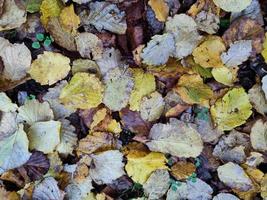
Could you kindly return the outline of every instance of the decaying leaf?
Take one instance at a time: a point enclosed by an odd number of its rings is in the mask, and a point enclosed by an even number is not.
[[[257,84],[256,84],[248,91],[249,99],[250,101],[253,106],[257,111],[259,113],[263,115],[266,113],[267,113],[267,102],[265,98],[264,92],[262,90],[261,86]]]
[[[214,197],[213,200],[227,200],[225,199],[230,200],[239,200],[239,198],[238,198],[232,194],[228,193],[220,193]]]
[[[48,200],[55,199],[59,200],[63,200],[64,196],[64,192],[60,190],[57,184],[58,184],[56,180],[52,177],[48,177],[43,180],[43,181],[39,183],[35,186],[33,191],[32,198],[38,200],[36,199]]]
[[[267,142],[266,135],[267,127],[267,123],[260,119],[253,124],[253,125],[251,129],[250,137],[252,146],[255,150],[262,151],[267,151]]]
[[[85,73],[76,73],[72,78],[68,84],[62,90],[59,97],[60,101],[68,108],[73,109],[81,108],[79,109],[88,109],[93,107],[97,107],[102,101],[103,94],[103,86],[99,79],[94,75]]]
[[[238,68],[232,67],[234,68],[223,67],[219,67],[221,68],[213,68],[211,72],[215,80],[218,82],[228,86],[232,86],[236,80],[237,78],[237,74]]]
[[[210,110],[211,112],[212,117],[219,129],[224,130],[230,130],[245,123],[252,113],[251,108],[252,110],[252,105],[250,104],[248,95],[247,94],[243,88],[234,88],[226,93],[222,98],[216,101],[215,105],[212,106]]]
[[[267,75],[265,75],[262,79],[261,81],[262,85],[262,89],[265,95],[265,99],[267,100]]]
[[[229,67],[237,66],[241,64],[248,59],[252,51],[252,41],[250,40],[239,40],[241,41],[237,41],[232,44],[230,44],[230,47],[228,51],[224,53],[221,54],[221,58],[224,64]]]
[[[13,44],[9,43],[9,41],[3,38],[0,38],[1,43],[0,56],[1,59],[3,63],[4,67],[2,74],[3,78],[6,79],[14,81],[22,80],[21,79],[26,77],[27,73],[30,68],[31,62],[31,53],[30,51],[24,43],[23,44],[19,44],[17,43]]]
[[[65,30],[74,34],[76,33],[76,30],[79,26],[80,22],[80,18],[75,13],[73,4],[71,4],[71,5],[64,8],[62,10],[59,17],[60,21],[60,22],[62,26]]]
[[[202,31],[207,32],[209,34],[213,34],[217,33],[217,32],[219,28],[219,21],[220,23],[219,17],[211,12],[202,11],[196,16],[195,20],[197,24],[198,29]]]
[[[134,87],[130,97],[129,103],[131,111],[139,111],[140,107],[141,98],[149,94],[155,90],[156,88],[155,78],[152,74],[148,73],[146,73],[142,70],[140,69],[136,69],[134,70],[133,71],[134,83]]]
[[[72,74],[74,74],[78,72],[82,72],[93,73],[97,75],[98,76],[100,76],[101,75],[99,67],[95,61],[87,59],[76,59],[78,60],[74,60],[72,64],[72,70],[71,68]]]
[[[141,54],[141,58],[144,60],[142,62],[147,65],[161,65],[166,63],[171,55],[175,48],[174,43],[174,39],[172,35],[173,34],[166,33],[162,35],[154,35],[143,50]]]
[[[132,76],[132,74],[128,68],[124,69],[116,68],[114,69],[109,71],[106,75],[104,81],[105,85],[105,89],[104,93],[103,102],[110,110],[114,111],[118,111],[125,107],[128,103],[130,96],[132,90],[134,86],[134,82]]]
[[[190,162],[184,162],[180,161],[182,162],[178,162],[174,164],[171,168],[171,174],[175,179],[180,180],[185,180],[191,176],[196,170],[196,168],[194,164]]]
[[[76,150],[79,153],[91,154],[91,153],[104,151],[107,150],[112,149],[115,147],[116,143],[116,141],[113,135],[114,134],[103,132],[94,132],[87,135],[87,136],[79,141],[79,144]]]
[[[192,55],[194,56],[194,61],[198,64],[205,68],[211,68],[222,67],[224,66],[221,59],[221,53],[225,51],[226,49],[223,40],[218,36],[209,36],[196,48],[195,48]]]
[[[42,24],[46,27],[48,22],[50,18],[56,17],[60,17],[59,16],[63,7],[63,5],[61,1],[59,0],[43,0],[41,4],[40,9],[41,17],[40,17]]]
[[[165,103],[163,98],[161,94],[157,92],[154,92],[142,98],[141,102],[140,103],[140,113],[143,120],[151,122],[156,120],[159,119],[164,110]]]
[[[92,25],[99,31],[107,30],[118,34],[125,34],[127,26],[124,12],[119,10],[117,6],[113,4],[106,2],[94,2],[90,3],[90,10],[89,14],[85,11],[80,14],[80,17],[83,24],[88,25]]]
[[[213,0],[214,3],[219,7],[228,12],[239,12],[245,9],[251,4],[252,0]]]
[[[267,176],[265,173],[265,175],[261,182],[261,196],[262,198],[266,198],[267,196]]]
[[[16,114],[11,112],[0,112],[0,140],[1,140],[12,135],[17,129],[17,127]]]
[[[203,147],[203,143],[199,134],[193,126],[185,123],[174,118],[170,118],[170,123],[166,124],[159,123],[154,125],[150,131],[149,137],[150,141],[146,143],[151,151],[158,151],[164,153],[168,153],[174,156],[183,157],[197,157],[201,152]]]
[[[123,157],[122,153],[117,150],[111,150],[99,154],[97,155],[92,155],[93,160],[90,169],[90,175],[95,182],[99,184],[107,184],[120,177],[125,174],[124,169],[123,171],[124,164],[122,161]]]
[[[26,14],[25,10],[21,8],[16,4],[16,0],[5,0],[3,3],[3,10],[1,14],[0,15],[0,31],[14,29],[14,28],[18,28],[20,26],[25,22],[26,22]]]
[[[82,57],[87,58],[91,58],[91,53],[92,55],[94,60],[99,59],[102,57],[103,49],[103,45],[101,40],[95,35],[91,33],[83,32],[85,33],[80,33],[75,39],[77,47],[78,50]]]
[[[32,125],[29,129],[28,133],[28,137],[30,142],[29,147],[31,150],[34,149],[41,151],[47,154],[48,153],[52,153],[53,151],[60,142],[60,133],[61,123],[58,121],[49,120],[51,121],[41,122],[37,122]]]
[[[211,99],[213,94],[212,90],[209,86],[204,84],[202,79],[200,75],[194,74],[190,75],[186,74],[182,76],[181,76],[176,86],[175,91],[179,94],[183,101],[189,104],[199,104],[204,106],[209,107],[209,99]]]
[[[167,191],[170,185],[170,177],[167,169],[160,169],[155,171],[154,171],[145,183],[143,187],[144,187],[144,191],[148,198],[152,200],[152,199],[157,200],[155,199],[160,199]]]
[[[0,197],[1,199],[10,200],[19,200],[20,198],[19,194],[18,194],[14,191],[10,192],[12,191],[7,191],[2,185],[0,188]]]
[[[164,0],[149,0],[148,4],[152,9],[154,12],[157,19],[161,22],[165,22],[168,16],[169,12],[169,8],[167,4]]]
[[[168,168],[165,164],[167,160],[163,154],[154,152],[151,152],[147,154],[143,152],[139,151],[130,151],[130,152],[127,156],[127,163],[125,167],[127,173],[132,179],[133,180],[138,183],[143,184],[145,183],[153,171],[160,169],[168,169]]]
[[[217,170],[219,179],[225,184],[229,187],[241,191],[246,191],[252,188],[252,182],[248,176],[243,169],[238,165],[231,162],[226,163],[226,164],[219,166]]]
[[[223,37],[222,37],[226,46],[228,47],[233,43],[236,41],[243,40],[252,40],[252,50],[251,55],[254,56],[258,53],[262,53],[261,52],[263,48],[264,35],[264,31],[261,25],[258,24],[255,20],[245,17],[244,18],[240,18],[231,23],[230,27],[224,32]]]
[[[17,104],[12,103],[11,99],[5,94],[7,93],[1,92],[0,93],[0,110],[4,112],[15,112],[18,108]]]
[[[265,33],[265,39],[263,45],[263,49],[261,53],[261,54],[264,58],[264,59],[267,64],[267,33]]]
[[[180,59],[185,57],[191,54],[199,42],[202,37],[199,34],[197,30],[197,25],[193,18],[185,14],[181,14],[177,15],[173,15],[175,16],[173,18],[169,17],[166,23],[165,32],[173,34],[175,42],[175,49],[172,54],[174,57]]]
[[[23,125],[21,123],[15,133],[5,138],[0,141],[0,172],[1,174],[6,171],[20,166],[26,163],[29,158],[30,158],[31,154],[28,150],[29,142],[29,141],[26,134],[23,129]]]
[[[43,54],[39,54],[36,60],[34,60],[31,66],[29,73],[33,79],[43,85],[51,85],[62,79],[66,77],[70,70],[70,58],[66,57],[59,53],[57,53],[45,51]]]

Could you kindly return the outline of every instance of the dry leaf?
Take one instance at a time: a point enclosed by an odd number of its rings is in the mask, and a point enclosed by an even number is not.
[[[67,76],[70,70],[70,58],[66,57],[59,53],[44,51],[44,53],[38,55],[37,59],[34,60],[31,66],[29,73],[34,80],[38,82],[42,85],[51,85],[64,78]]]
[[[148,4],[152,9],[154,12],[157,19],[161,22],[165,22],[169,14],[169,8],[167,3],[163,0],[149,0],[148,3]]]
[[[229,193],[220,193],[214,197],[213,200],[227,200],[225,199],[230,200],[238,200],[240,199],[235,196]]]
[[[40,9],[41,16],[40,18],[42,23],[44,27],[46,27],[48,22],[50,18],[56,17],[60,17],[59,16],[63,7],[63,5],[61,1],[59,0],[43,0],[41,4]]]
[[[219,17],[211,12],[202,11],[196,16],[195,20],[197,24],[199,30],[203,31],[209,34],[216,34],[219,29],[219,24],[220,20]]]
[[[267,142],[266,135],[267,127],[267,123],[260,119],[253,124],[253,125],[251,129],[250,137],[251,141],[252,147],[256,150],[264,152],[267,151]]]
[[[266,113],[267,113],[267,102],[265,98],[264,92],[262,90],[260,85],[256,84],[248,91],[249,99],[253,106],[257,111],[259,113],[263,115]]]
[[[235,67],[231,68],[225,67],[221,67],[219,68],[213,68],[211,72],[215,80],[218,82],[228,86],[232,86],[237,79],[237,76],[238,68]]]
[[[79,16],[77,16],[74,10],[74,7],[72,3],[71,5],[64,8],[63,9],[60,14],[59,18],[62,26],[65,30],[75,35],[80,23],[80,19]]]
[[[178,180],[185,180],[193,174],[196,170],[196,168],[194,164],[189,162],[183,162],[182,161],[175,163],[171,168],[171,173],[174,178]]]
[[[239,12],[245,9],[251,4],[252,0],[213,0],[214,3],[219,7],[228,12]]]
[[[11,99],[5,94],[7,93],[1,92],[0,93],[0,110],[4,112],[15,112],[18,108],[17,104],[12,103]]]

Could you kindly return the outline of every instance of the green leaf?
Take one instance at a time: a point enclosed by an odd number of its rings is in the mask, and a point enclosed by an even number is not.
[[[43,44],[44,44],[45,47],[49,47],[50,46],[52,42],[50,38],[46,37],[46,38]]]
[[[40,7],[42,0],[27,0],[26,5],[26,11],[30,13],[34,13],[39,11],[40,9]]]
[[[32,43],[32,48],[37,49],[39,49],[41,46],[39,42],[37,41]]]
[[[200,75],[201,77],[206,78],[211,78],[213,77],[211,71],[211,69],[209,68],[204,68],[199,65],[195,64],[197,65],[192,66],[192,70]]]
[[[36,39],[39,41],[43,41],[44,39],[44,34],[40,33],[37,33],[36,35]]]

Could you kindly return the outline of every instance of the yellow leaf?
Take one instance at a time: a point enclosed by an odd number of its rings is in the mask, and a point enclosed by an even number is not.
[[[266,197],[267,199],[267,174],[265,174],[263,179],[262,180],[260,186],[261,184],[261,197],[265,199]]]
[[[77,16],[74,10],[73,4],[72,4],[69,6],[64,8],[61,12],[59,17],[60,21],[61,24],[64,29],[68,32],[70,32],[74,34],[76,33],[76,29],[78,28],[80,23],[80,19],[79,16]]]
[[[221,59],[221,53],[225,51],[226,49],[222,39],[218,36],[208,36],[205,41],[200,44],[197,48],[195,48],[192,55],[193,55],[195,62],[205,68],[212,68],[219,67],[223,67],[224,65]]]
[[[171,172],[172,176],[173,176],[178,180],[185,180],[193,174],[196,170],[196,168],[194,164],[189,162],[185,162],[179,161],[181,162],[178,162],[171,167]]]
[[[221,67],[219,68],[213,68],[211,73],[216,81],[225,85],[229,86],[233,85],[234,81],[236,80],[238,68],[233,68]]]
[[[183,101],[189,104],[199,104],[204,106],[209,107],[209,99],[211,99],[213,95],[213,92],[210,87],[204,84],[202,79],[199,74],[194,74],[190,75],[186,74],[182,76],[181,76],[176,86],[175,90],[181,97]]]
[[[129,103],[130,105],[130,109],[133,111],[139,111],[140,109],[140,104],[142,97],[143,97],[151,93],[156,90],[155,78],[152,74],[148,73],[143,73],[145,72],[141,69],[134,69],[133,71],[134,81],[135,85],[130,97]]]
[[[38,56],[36,60],[34,60],[31,66],[29,73],[33,79],[42,85],[51,85],[64,78],[67,76],[70,70],[70,58],[66,57],[59,53],[44,51],[44,53],[39,55]]]
[[[148,5],[149,3],[149,5],[152,9],[154,12],[157,19],[161,22],[165,22],[168,16],[169,12],[169,8],[167,4],[164,0],[149,0]]]
[[[212,106],[210,110],[214,122],[215,122],[219,129],[224,130],[232,130],[232,129],[245,123],[252,113],[251,108],[252,110],[252,105],[250,104],[248,95],[243,88],[234,88],[226,93],[222,98],[216,101],[215,105]]]
[[[263,51],[261,53],[264,58],[264,59],[267,64],[267,31],[265,34],[265,40],[263,44]]]
[[[96,107],[102,102],[103,94],[103,86],[100,80],[94,75],[86,73],[76,73],[72,78],[68,85],[65,86],[62,90],[59,98],[62,103],[66,106],[72,109],[89,109],[95,107]]]
[[[43,24],[45,28],[48,22],[50,17],[58,17],[60,14],[61,10],[63,7],[63,5],[61,1],[59,0],[43,0],[41,5],[40,8],[41,17],[40,17],[42,24]]]
[[[145,155],[144,156],[144,152],[140,151],[130,151],[130,152],[127,156],[127,160],[128,160],[125,168],[128,175],[136,182],[141,184],[145,183],[147,179],[148,179],[152,172],[158,169],[168,169],[168,168],[165,164],[167,160],[164,155],[165,154],[155,152],[151,152]]]

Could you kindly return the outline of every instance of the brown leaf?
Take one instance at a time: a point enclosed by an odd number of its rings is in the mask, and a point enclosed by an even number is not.
[[[5,0],[0,0],[0,18],[2,16],[4,8],[3,8]]]
[[[187,12],[190,16],[195,17],[199,12],[203,11],[207,11],[211,12],[216,15],[219,15],[220,13],[220,8],[216,6],[213,2],[213,0],[197,0],[197,2],[191,6],[189,10]]]
[[[8,171],[3,173],[0,178],[3,181],[8,181],[12,183],[17,184],[15,185],[21,188],[24,187],[24,186],[26,182],[24,179],[16,169],[12,170],[8,170]],[[1,198],[1,194],[0,196]]]
[[[47,29],[48,31],[53,38],[57,44],[70,51],[76,51],[77,47],[76,49],[75,39],[71,34],[63,30],[63,29],[59,21],[59,18],[55,17],[51,18],[50,18],[49,22],[48,20]]]
[[[129,130],[134,133],[143,135],[147,135],[149,133],[151,126],[151,124],[150,123],[143,120],[140,115],[139,112],[132,111],[127,108],[125,108],[120,111],[121,122],[124,128]]]
[[[20,198],[18,194],[14,191],[10,192],[12,191],[7,191],[2,185],[0,188],[0,199],[7,200],[19,200]]]
[[[242,17],[242,18],[235,20],[224,34],[223,37],[222,37],[227,47],[228,47],[233,43],[236,41],[241,40],[252,40],[252,55],[254,56],[262,51],[263,47],[262,45],[264,41],[265,35],[263,27],[254,20],[251,19],[246,17]]]
[[[179,161],[181,162],[178,162],[174,165],[171,167],[171,174],[178,180],[185,180],[194,173],[196,169],[195,165],[189,162],[185,162]]]

